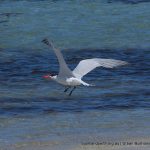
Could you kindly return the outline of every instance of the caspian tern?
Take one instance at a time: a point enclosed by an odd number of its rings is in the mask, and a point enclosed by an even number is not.
[[[45,39],[41,41],[53,49],[57,57],[59,64],[59,71],[58,75],[53,76],[49,74],[44,76],[42,76],[46,79],[51,79],[66,87],[64,91],[65,92],[67,92],[72,86],[72,89],[69,94],[71,97],[72,92],[74,91],[76,87],[80,85],[89,86],[94,86],[92,85],[87,83],[82,80],[83,76],[85,75],[97,67],[113,68],[119,66],[120,66],[124,65],[129,64],[125,61],[110,59],[96,58],[81,60],[79,63],[73,71],[70,70],[67,65],[60,50],[56,48],[55,47],[52,42],[48,41],[48,39]]]

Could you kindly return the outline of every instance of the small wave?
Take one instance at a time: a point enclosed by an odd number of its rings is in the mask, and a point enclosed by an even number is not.
[[[150,0],[108,0],[108,3],[120,1],[124,3],[131,4],[136,4],[146,2],[150,2]]]

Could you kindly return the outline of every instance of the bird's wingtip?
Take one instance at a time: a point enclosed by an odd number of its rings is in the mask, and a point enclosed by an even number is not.
[[[55,47],[53,45],[53,42],[50,40],[47,39],[49,38],[44,38],[41,42],[51,47]]]
[[[41,42],[45,44],[49,45],[49,43],[48,38],[44,38]]]

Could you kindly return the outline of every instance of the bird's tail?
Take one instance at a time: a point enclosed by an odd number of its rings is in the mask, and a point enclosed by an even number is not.
[[[80,82],[85,86],[96,86],[93,84],[89,84],[83,81]]]
[[[89,84],[89,86],[97,86],[94,84]]]

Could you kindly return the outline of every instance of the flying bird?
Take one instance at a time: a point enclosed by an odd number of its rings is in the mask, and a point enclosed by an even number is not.
[[[73,71],[70,70],[66,63],[60,50],[54,46],[52,42],[47,39],[45,39],[41,41],[53,49],[57,57],[59,64],[59,71],[58,75],[54,75],[54,76],[50,74],[42,76],[46,79],[50,79],[53,80],[62,85],[66,87],[65,88],[64,92],[66,92],[71,88],[72,88],[69,94],[70,97],[72,93],[76,88],[76,87],[81,85],[88,86],[94,86],[92,85],[87,83],[82,80],[83,76],[84,76],[88,73],[94,69],[98,67],[113,68],[119,66],[120,66],[124,65],[129,64],[125,61],[110,59],[96,58],[81,60],[79,63]]]

